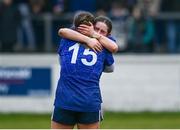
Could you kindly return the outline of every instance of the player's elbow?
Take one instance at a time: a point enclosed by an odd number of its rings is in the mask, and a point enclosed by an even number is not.
[[[62,28],[58,30],[58,35],[60,36],[64,36],[66,31],[66,29],[64,28]]]
[[[116,43],[112,49],[112,53],[116,53],[118,50],[118,45]]]

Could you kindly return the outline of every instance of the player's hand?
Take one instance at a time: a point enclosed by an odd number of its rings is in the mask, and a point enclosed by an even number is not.
[[[101,52],[103,48],[102,46],[97,39],[93,38],[89,38],[89,40],[87,42],[87,46],[93,50],[93,51],[97,53],[97,52]]]
[[[87,36],[92,37],[94,33],[94,27],[92,23],[90,22],[89,21],[90,26],[88,25],[82,24],[78,27],[77,31]]]

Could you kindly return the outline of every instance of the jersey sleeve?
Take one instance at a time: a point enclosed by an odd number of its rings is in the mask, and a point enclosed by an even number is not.
[[[110,66],[114,63],[114,59],[112,53],[107,50],[106,51],[106,55],[105,59],[104,66]]]
[[[109,35],[108,38],[113,41],[116,42],[116,40],[113,36]]]
[[[106,55],[105,59],[104,66],[110,66],[114,63],[114,59],[112,53],[110,52],[106,49],[105,52],[106,50]],[[116,42],[115,38],[114,38],[110,35],[109,34],[108,38],[115,42]]]
[[[58,52],[60,55],[65,45],[66,44],[67,44],[68,39],[62,38],[59,43]]]

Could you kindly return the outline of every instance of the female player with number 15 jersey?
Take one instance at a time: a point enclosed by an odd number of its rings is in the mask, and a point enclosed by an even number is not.
[[[105,66],[111,66],[114,62],[114,60],[111,53],[105,49],[102,49],[102,51],[97,53],[91,49],[87,47],[82,42],[81,44],[75,41],[64,38],[62,38],[58,52],[60,57],[60,61],[61,67],[60,77],[57,88],[56,92],[56,96],[54,106],[55,104],[54,112],[52,116],[52,128],[69,128],[69,129],[73,128],[75,124],[79,125],[78,129],[79,128],[98,128],[98,124],[100,115],[99,111],[101,110],[101,104],[102,102],[100,90],[99,83],[100,78]],[[90,42],[98,42],[98,40],[86,37]],[[76,17],[77,22],[80,18],[77,15]],[[89,13],[83,15],[91,16]],[[86,127],[80,127],[84,125]],[[89,21],[92,22],[94,21]]]

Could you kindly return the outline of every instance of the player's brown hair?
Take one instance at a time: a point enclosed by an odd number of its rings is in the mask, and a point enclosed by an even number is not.
[[[93,25],[94,21],[94,19],[95,19],[93,15],[93,14],[90,13],[85,11],[79,11],[81,12],[77,12],[74,17],[73,23],[75,27],[75,28],[79,26],[81,24],[91,25],[90,24],[89,22],[91,22]]]

